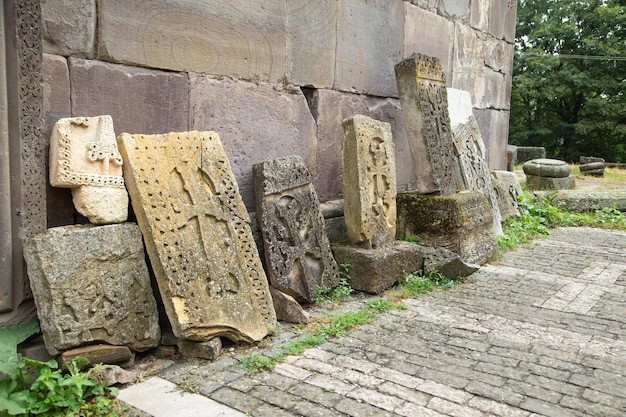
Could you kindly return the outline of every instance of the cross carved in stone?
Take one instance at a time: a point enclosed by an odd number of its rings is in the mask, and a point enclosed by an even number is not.
[[[111,162],[119,166],[120,166],[124,163],[115,143],[91,142],[88,144],[87,159],[94,162],[102,160],[104,164],[104,175],[109,175],[110,170],[109,166]]]
[[[373,209],[377,217],[383,215],[384,215],[384,206],[387,204],[388,194],[387,178],[389,174],[388,164],[386,164],[385,145],[379,138],[374,138],[370,144],[370,152],[372,156],[372,165],[367,168],[374,183],[374,196]]]

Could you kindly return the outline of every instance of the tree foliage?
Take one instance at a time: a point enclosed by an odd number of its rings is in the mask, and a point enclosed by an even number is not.
[[[626,0],[519,0],[511,105],[510,144],[545,147],[549,156],[576,162],[581,155],[603,157],[610,162],[626,162]]]

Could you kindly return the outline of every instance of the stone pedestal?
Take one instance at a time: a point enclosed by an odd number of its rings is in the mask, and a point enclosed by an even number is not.
[[[44,234],[38,235],[26,243],[24,255],[27,262],[29,276],[47,349],[53,356],[63,350],[102,341],[114,345],[125,345],[134,350],[142,351],[157,345],[160,338],[157,308],[152,291],[144,254],[144,248],[139,228],[132,222],[117,225],[97,226],[89,225],[69,226],[50,229]]]
[[[529,188],[535,190],[548,190],[571,189],[575,188],[575,181],[573,176],[570,176],[571,168],[568,164],[563,161],[543,158],[541,159],[536,159],[525,162],[523,166],[524,173],[526,174],[526,183]]]
[[[250,228],[250,219],[240,195],[234,175],[217,133],[194,131],[156,135],[120,135],[118,141],[124,161],[124,172],[136,216],[146,242],[146,246],[168,316],[177,337],[203,342],[218,336],[224,336],[236,341],[260,341],[277,323],[266,278]]]
[[[542,177],[531,175],[526,175],[526,182],[529,189],[534,190],[567,190],[575,188],[575,180],[573,176],[562,178],[556,178]]]
[[[471,263],[483,264],[495,253],[497,246],[493,228],[493,220],[489,204],[484,196],[476,191],[465,191],[453,195],[445,196],[434,196],[424,195],[414,192],[398,193],[397,203],[398,223],[396,238],[403,241],[408,236],[414,236],[418,238],[420,244],[428,246],[445,248],[460,255],[463,261]]]

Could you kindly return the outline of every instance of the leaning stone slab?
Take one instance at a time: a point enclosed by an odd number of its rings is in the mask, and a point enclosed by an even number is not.
[[[374,250],[347,245],[332,244],[333,253],[339,264],[349,264],[349,285],[356,290],[374,294],[378,294],[390,288],[404,277],[405,272],[414,272],[422,269],[423,263],[422,246],[413,243],[402,241],[397,241],[392,245]]]
[[[464,191],[454,195],[444,196],[434,196],[422,195],[416,192],[399,193],[397,198],[398,222],[396,238],[400,240],[405,240],[407,236],[414,236],[418,238],[420,244],[435,247],[442,247],[458,254],[464,262],[482,264],[486,262],[495,252],[497,248],[495,236],[493,230],[493,221],[489,205],[484,195],[475,191]]]
[[[502,219],[498,203],[491,180],[490,170],[486,160],[486,151],[477,122],[472,112],[472,104],[469,92],[456,89],[447,89],[450,116],[453,134],[453,141],[455,152],[459,160],[462,178],[466,189],[481,192],[487,199],[492,211],[494,232],[496,236],[503,236],[501,224]]]
[[[415,168],[416,182],[416,191],[423,194],[438,193],[444,195],[454,194],[463,187],[457,158],[454,153],[448,107],[445,77],[438,59],[415,53],[395,66],[396,77],[409,145]]]
[[[390,124],[378,121],[366,116],[356,115],[343,121],[344,134],[342,146],[344,214],[349,237],[352,243],[370,249],[376,249],[390,246],[395,241],[396,221],[396,193],[395,156]]]
[[[224,336],[235,341],[259,341],[275,326],[276,320],[267,281],[249,225],[249,215],[242,201],[234,175],[217,133],[193,131],[155,135],[132,135],[124,133],[117,138],[124,161],[124,170],[135,214],[143,234],[167,314],[177,337],[198,341],[207,341],[216,336]]]
[[[69,226],[54,228],[26,242],[24,254],[28,267],[28,272],[46,346],[49,352],[54,355],[64,350],[95,342],[103,342],[115,345],[124,345],[141,352],[157,345],[160,337],[157,309],[150,284],[141,235],[137,225],[130,223],[115,225],[97,226],[89,225]]]
[[[491,177],[498,204],[503,221],[513,216],[517,217],[521,215],[518,199],[521,194],[522,196],[522,190],[517,176],[514,172],[496,170],[491,172]]]
[[[291,296],[270,286],[270,290],[276,313],[278,320],[299,324],[305,324],[310,322],[310,314]]]
[[[122,158],[118,150],[111,116],[106,115],[95,117],[63,118],[55,124],[50,140],[50,184],[55,187],[72,188],[73,201],[77,211],[86,217],[94,224],[120,223],[126,221],[128,213],[128,196],[122,175]]]
[[[312,183],[312,177],[301,157],[296,155],[266,161],[253,166],[256,201],[256,214],[258,223],[263,235],[265,256],[269,271],[269,280],[272,286],[302,302],[314,302],[319,287],[334,287],[339,283],[338,266],[333,257],[325,230],[324,219],[320,210],[320,205]]]

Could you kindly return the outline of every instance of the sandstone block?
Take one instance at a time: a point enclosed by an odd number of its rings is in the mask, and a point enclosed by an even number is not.
[[[396,76],[405,125],[417,181],[416,190],[421,193],[440,193],[445,195],[452,194],[463,187],[457,158],[454,154],[445,83],[445,78],[438,59],[415,53],[396,65]]]
[[[122,159],[117,148],[111,116],[100,116],[89,118],[64,118],[56,123],[50,139],[50,182],[52,186],[59,187],[72,188],[72,196],[76,210],[89,219],[90,223],[101,224],[120,223],[126,221],[128,214],[128,198],[122,175]]]
[[[506,171],[497,170],[491,172],[492,182],[497,199],[503,221],[512,216],[520,216],[521,214],[518,199],[522,192],[518,177],[515,173]]]
[[[452,81],[452,57],[454,41],[454,23],[450,20],[405,2],[404,56],[408,56],[416,52],[439,58],[443,70],[446,75],[446,80],[449,85]]]
[[[249,217],[238,190],[238,186],[218,135],[214,132],[199,132],[195,131],[157,135],[120,135],[118,141],[124,160],[124,168],[133,207],[146,242],[146,246],[168,316],[177,337],[197,341],[206,341],[218,336],[224,336],[236,341],[259,341],[275,326],[276,321],[266,278],[249,225]]]
[[[118,345],[125,345],[134,350],[142,351],[157,345],[160,337],[157,309],[150,284],[141,235],[137,226],[131,223],[95,227],[91,225],[58,227],[37,236],[26,243],[24,255],[27,262],[29,276],[47,349],[53,355],[59,351],[98,341]]]
[[[490,109],[474,109],[474,113],[480,129],[483,140],[487,149],[487,160],[491,170],[505,170],[507,167],[507,148],[508,136],[509,112]]]
[[[471,27],[480,31],[484,32],[488,32],[489,28],[489,21],[491,5],[492,1],[490,0],[471,0],[470,19],[470,23]]]
[[[502,237],[501,216],[497,200],[491,180],[490,171],[486,159],[486,151],[477,122],[472,112],[471,98],[468,92],[454,89],[447,89],[448,95],[449,111],[451,120],[455,153],[459,160],[462,178],[466,189],[481,192],[487,199],[492,211],[494,234]]]
[[[418,6],[433,13],[437,13],[437,6],[438,0],[410,0],[410,3]]]
[[[272,286],[300,301],[313,302],[320,287],[324,288],[336,286],[339,282],[338,267],[332,255],[328,239],[325,232],[324,219],[321,213],[318,199],[312,184],[312,177],[302,159],[298,155],[266,161],[254,165],[257,221],[263,234],[265,257],[269,272],[268,277]]]
[[[568,177],[571,171],[571,167],[563,161],[543,158],[541,159],[534,159],[524,163],[523,168],[525,174],[540,177],[563,178]]]
[[[517,12],[517,0],[510,0],[508,1],[492,1],[491,3],[489,23],[489,33],[497,38],[502,39],[510,43],[515,42],[515,27]]]
[[[90,58],[94,56],[94,47],[95,43],[97,14],[96,9],[96,0],[46,0],[41,3],[42,29],[42,41],[44,52],[58,55]]]
[[[238,181],[243,200],[249,211],[255,211],[254,186],[252,174],[252,165],[266,160],[300,154],[314,176],[316,172],[316,145],[315,122],[309,110],[305,97],[299,89],[287,90],[271,84],[260,84],[227,80],[215,80],[200,75],[191,78],[191,124],[193,129],[218,131],[223,139],[223,145],[232,163],[232,168]]]
[[[397,200],[398,219],[397,234],[397,240],[404,240],[408,236],[416,236],[422,245],[436,247],[442,247],[458,254],[464,262],[482,264],[486,262],[495,252],[497,246],[493,229],[493,221],[489,205],[484,195],[475,191],[464,191],[454,195],[440,196],[434,196],[422,195],[415,192],[399,193]]]
[[[449,86],[461,90],[469,91],[471,95],[473,105],[477,108],[488,108],[484,97],[492,92],[486,91],[485,66],[486,44],[486,36],[472,29],[466,25],[455,25],[452,84]]]
[[[365,2],[358,0],[344,0],[338,3],[336,68],[334,89],[386,97],[397,97],[398,92],[394,79],[394,65],[402,59],[404,39],[403,29],[404,25],[404,2],[400,0],[376,0]]]
[[[125,346],[118,346],[99,344],[69,350],[62,352],[59,359],[59,363],[62,368],[66,368],[67,364],[71,363],[74,358],[78,357],[82,357],[88,360],[90,364],[117,364],[127,362],[131,359],[133,354],[129,348]]]
[[[220,355],[222,347],[222,342],[218,336],[207,341],[202,342],[190,340],[182,340],[178,342],[178,347],[182,355],[187,357],[200,358],[212,361],[216,360]]]
[[[469,14],[470,8],[470,0],[440,0],[438,4],[438,10],[440,15],[455,19],[464,17]]]
[[[302,307],[294,298],[270,286],[270,290],[272,297],[274,307],[278,320],[299,324],[305,324],[310,322],[310,314],[305,310]]]
[[[356,115],[343,121],[344,136],[342,145],[344,213],[348,234],[353,244],[360,245],[368,249],[382,248],[392,244],[395,238],[396,220],[396,200],[395,155],[390,125],[362,115]]]
[[[541,147],[529,147],[517,146],[517,162],[522,164],[530,160],[537,159],[546,159],[546,152],[545,148]]]
[[[375,250],[360,248],[348,245],[333,244],[332,248],[334,256],[340,264],[348,264],[350,277],[349,284],[354,289],[374,294],[378,294],[390,288],[397,282],[403,279],[405,273],[421,270],[423,266],[423,256],[421,251],[422,247],[413,243],[401,241],[395,241],[392,245]]]
[[[378,120],[390,123],[395,147],[397,188],[402,190],[413,189],[416,182],[413,165],[413,160],[410,152],[401,109],[398,99],[372,97],[329,90],[316,90],[309,98],[310,107],[317,123],[317,171],[315,184],[320,200],[336,199],[342,195],[342,171],[341,146],[343,134],[342,125],[343,120],[356,114],[362,114]]]
[[[512,73],[513,68],[514,45],[511,44],[503,40],[487,36],[485,40],[485,65],[495,71],[502,73]]]
[[[287,53],[286,76],[288,81],[294,84],[302,86],[313,86],[317,88],[332,88],[334,80],[336,36],[337,26],[337,0],[296,0],[286,2],[287,12],[286,20],[287,42]]]
[[[187,75],[167,72],[74,58],[70,58],[69,62],[72,87],[72,114],[84,116],[107,114],[112,116],[117,134],[124,132],[164,133],[174,130],[188,130],[189,89]]]
[[[529,188],[533,190],[569,190],[575,188],[575,180],[573,176],[564,177],[560,178],[544,177],[526,174],[526,183]]]
[[[223,0],[208,2],[192,2],[185,0],[149,3],[139,0],[109,0],[99,4],[98,54],[101,59],[179,71],[188,71],[266,81],[280,81],[285,73],[286,21],[285,2],[281,0],[257,0],[242,2]]]

